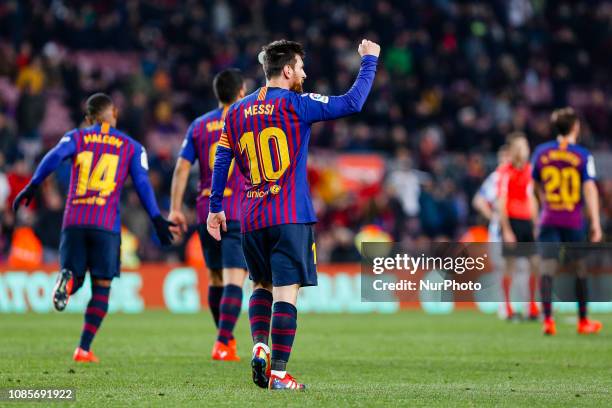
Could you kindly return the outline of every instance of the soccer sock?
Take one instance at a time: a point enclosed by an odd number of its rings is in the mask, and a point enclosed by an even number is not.
[[[89,302],[85,314],[85,319],[79,346],[84,350],[89,351],[92,342],[108,310],[108,304],[110,291],[110,287],[105,287],[96,285],[92,285],[92,297]]]
[[[267,345],[269,336],[273,297],[270,291],[261,288],[255,290],[250,298],[249,305],[249,320],[254,344],[259,343],[263,343]]]
[[[531,304],[535,303],[535,299],[537,287],[537,280],[536,275],[532,273],[529,277],[529,299]]]
[[[211,312],[213,316],[214,321],[217,328],[219,327],[219,314],[220,304],[223,293],[224,287],[222,286],[209,286],[208,295],[208,305]]]
[[[552,276],[546,275],[542,275],[540,284],[541,300],[545,319],[550,319],[552,316],[552,294],[553,280]]]
[[[271,370],[271,374],[282,379],[284,378],[286,374],[286,370]]]
[[[297,310],[294,305],[287,302],[276,302],[273,307],[272,324],[272,330],[271,330],[272,344],[271,369],[277,371],[285,371],[287,363],[289,359],[297,327]]]
[[[587,300],[588,294],[587,283],[587,279],[578,277],[576,279],[576,287],[575,287],[578,306],[578,310],[579,318],[582,320],[587,318]]]
[[[223,296],[220,303],[220,311],[218,336],[217,340],[227,345],[229,340],[233,338],[233,331],[241,310],[243,293],[242,288],[236,285],[229,284],[224,287]]]
[[[512,306],[510,300],[510,293],[511,289],[512,279],[510,276],[504,276],[502,281],[502,285],[507,314],[508,314],[508,317],[511,317],[513,313]]]

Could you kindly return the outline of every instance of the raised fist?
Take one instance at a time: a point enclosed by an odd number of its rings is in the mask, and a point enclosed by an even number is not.
[[[362,57],[366,55],[372,55],[376,57],[378,57],[380,53],[380,45],[374,42],[365,39],[364,38],[360,44],[359,43],[358,52],[361,57]]]

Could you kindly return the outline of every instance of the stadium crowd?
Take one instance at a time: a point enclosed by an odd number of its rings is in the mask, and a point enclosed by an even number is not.
[[[27,182],[37,161],[67,130],[83,124],[82,102],[94,91],[108,92],[120,108],[119,128],[147,146],[151,167],[150,174],[161,208],[168,209],[172,171],[188,123],[216,105],[211,85],[214,74],[225,67],[239,67],[248,79],[249,91],[265,82],[257,57],[262,45],[280,37],[301,41],[307,49],[305,90],[325,94],[341,94],[349,88],[358,69],[357,42],[364,36],[382,44],[382,57],[374,88],[362,113],[352,118],[314,126],[311,141],[311,183],[318,213],[317,240],[320,261],[353,261],[360,258],[354,242],[373,236],[405,240],[456,239],[479,221],[468,203],[494,164],[494,154],[510,131],[525,131],[532,146],[551,138],[549,119],[552,108],[572,104],[585,119],[581,142],[596,152],[610,152],[612,125],[611,91],[607,75],[612,69],[612,2],[605,1],[494,0],[489,2],[436,0],[370,1],[226,0],[28,1],[7,1],[0,3],[0,210],[2,214],[2,256],[7,258],[17,225],[31,225],[48,262],[56,259],[63,207],[70,168],[67,163],[43,189],[32,211],[23,211],[16,220],[9,207],[14,197]],[[150,225],[133,189],[125,188],[121,215],[126,229],[124,240],[144,260],[176,260],[185,257],[185,244],[163,251],[154,244]],[[377,153],[385,159],[383,177],[355,188],[338,187],[334,156],[357,153]],[[600,185],[604,204],[604,230],[610,230],[612,182],[603,175]],[[187,196],[187,206],[194,207],[197,182],[193,178]]]

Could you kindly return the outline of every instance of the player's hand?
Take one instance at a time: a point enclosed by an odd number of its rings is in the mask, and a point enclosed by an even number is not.
[[[12,208],[14,213],[16,213],[20,206],[23,200],[25,203],[25,207],[29,206],[37,190],[38,186],[31,183],[29,183],[23,190],[18,193],[12,204]]]
[[[209,212],[207,220],[207,229],[210,235],[218,241],[221,241],[221,227],[225,233],[227,230],[226,218],[223,210],[222,212],[216,213],[211,213]]]
[[[185,215],[179,210],[177,211],[171,211],[168,217],[169,221],[177,225],[176,227],[170,227],[170,231],[172,232],[175,237],[182,237],[183,233],[187,232],[188,227]]]
[[[503,238],[503,241],[506,243],[515,243],[516,241],[516,237],[514,233],[512,231],[508,230],[504,230],[502,234]]]
[[[177,227],[176,224],[165,219],[160,215],[158,215],[152,219],[158,238],[163,246],[168,246],[172,244],[173,239],[173,235],[170,229],[172,227]]]
[[[374,42],[365,39],[364,38],[360,44],[359,43],[358,52],[361,57],[362,57],[366,55],[371,55],[377,57],[379,56],[380,52],[380,45]]]
[[[602,233],[601,226],[597,224],[591,226],[590,233],[590,241],[593,242],[601,242],[602,238]]]

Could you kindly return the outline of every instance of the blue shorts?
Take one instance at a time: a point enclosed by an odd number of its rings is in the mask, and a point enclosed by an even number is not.
[[[271,283],[276,287],[297,284],[301,286],[317,286],[316,251],[313,224],[283,224],[244,233],[241,238],[251,280],[256,283]]]
[[[235,268],[246,269],[247,267],[241,243],[240,221],[227,221],[227,232],[221,231],[222,240],[218,241],[211,236],[208,232],[205,224],[198,225],[198,231],[206,264],[209,269],[214,270],[220,270],[224,268]]]
[[[537,240],[540,242],[540,252],[543,258],[550,259],[569,258],[567,259],[577,258],[581,258],[580,248],[574,248],[561,245],[561,243],[577,243],[586,242],[586,231],[582,228],[576,229],[560,227],[546,226],[542,226]]]
[[[99,279],[112,279],[120,276],[120,255],[121,237],[119,233],[92,228],[73,227],[64,229],[61,233],[60,250],[60,262],[61,268],[70,270],[76,278],[84,278],[86,271],[89,270],[91,277]]]

